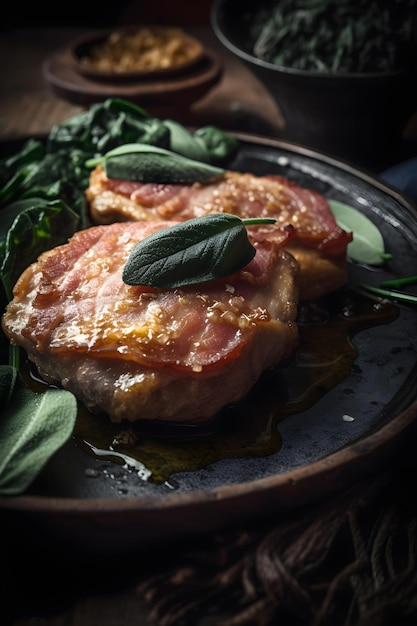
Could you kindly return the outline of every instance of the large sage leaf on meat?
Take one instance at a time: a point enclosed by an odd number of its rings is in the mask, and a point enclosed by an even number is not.
[[[242,219],[234,215],[213,213],[206,216],[195,218],[155,232],[135,245],[130,254],[123,270],[123,281],[130,285],[142,285],[163,288],[172,288],[205,282],[218,278],[227,277],[245,267],[253,258],[256,252],[247,235],[246,224],[275,223],[275,219],[264,218]]]
[[[329,200],[330,207],[338,225],[346,231],[353,233],[353,240],[348,244],[347,253],[352,260],[370,265],[379,266],[392,257],[392,255],[385,252],[384,240],[380,231],[370,219],[358,210],[341,202]]]
[[[127,180],[135,182],[169,184],[190,184],[211,179],[222,174],[224,170],[219,167],[183,156],[160,147],[142,144],[126,144],[108,152],[103,156],[96,159],[89,159],[86,163],[86,167],[95,167],[100,164],[104,167],[106,174],[109,178]]]
[[[2,409],[0,419],[0,495],[14,495],[24,492],[37,476],[50,458],[71,436],[77,416],[77,402],[75,396],[67,391],[59,389],[49,389],[41,393],[35,392],[28,388],[17,369],[7,365],[0,365],[0,398]]]

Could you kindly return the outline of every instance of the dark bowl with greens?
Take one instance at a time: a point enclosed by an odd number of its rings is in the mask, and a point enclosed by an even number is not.
[[[211,23],[216,36],[227,49],[240,58],[266,87],[276,101],[285,123],[282,137],[354,162],[360,165],[384,166],[398,149],[405,129],[417,107],[417,0],[296,0],[214,0],[211,12]]]

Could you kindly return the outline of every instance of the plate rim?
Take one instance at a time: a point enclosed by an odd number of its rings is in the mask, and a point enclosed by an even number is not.
[[[43,505],[50,504],[59,511],[64,512],[74,508],[74,502],[82,510],[88,511],[91,503],[91,510],[120,512],[121,502],[129,509],[148,510],[150,505],[157,505],[150,508],[165,510],[173,505],[186,505],[196,500],[200,503],[224,500],[226,497],[230,500],[246,495],[258,487],[263,491],[273,491],[280,487],[295,487],[310,473],[312,468],[319,470],[313,476],[324,476],[329,472],[349,466],[356,461],[364,460],[377,453],[384,457],[385,447],[395,446],[397,440],[417,423],[417,398],[401,413],[373,433],[319,460],[291,471],[232,485],[226,485],[212,488],[206,491],[200,490],[182,493],[173,492],[162,497],[143,497],[109,498],[105,497],[83,498],[38,496],[30,494],[13,495],[0,497],[0,509],[7,509],[11,505],[18,510],[43,510]],[[283,502],[283,509],[287,508]],[[375,470],[370,468],[371,473]]]

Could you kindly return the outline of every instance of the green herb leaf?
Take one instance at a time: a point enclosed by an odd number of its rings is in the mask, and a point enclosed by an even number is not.
[[[417,296],[398,291],[380,288],[365,284],[361,284],[360,287],[374,294],[401,302],[405,304],[417,305]]]
[[[245,225],[265,223],[275,223],[274,219],[264,218],[243,220],[234,215],[216,213],[192,219],[154,233],[140,242],[132,249],[123,271],[123,281],[130,285],[144,285],[162,288],[172,288],[209,281],[214,279],[227,277],[241,269],[251,261],[256,252],[248,237]]]
[[[210,154],[205,144],[181,124],[175,121],[166,119],[163,123],[170,131],[170,149],[174,152],[195,160],[210,163],[211,161]]]
[[[4,185],[21,170],[25,170],[26,168],[31,166],[35,163],[41,161],[45,155],[45,147],[41,141],[33,139],[28,139],[22,146],[18,152],[13,155],[5,157],[0,160],[0,186]]]
[[[27,176],[27,171],[21,170],[14,175],[0,190],[0,201],[3,205],[11,201],[16,193],[22,186],[23,183]]]
[[[22,272],[30,263],[34,262],[41,253],[55,246],[66,242],[79,225],[79,216],[60,200],[50,201],[40,198],[26,198],[7,206],[3,211],[0,226],[0,278],[8,298],[11,299],[13,286]]]
[[[204,144],[210,155],[210,162],[219,165],[226,163],[236,154],[239,146],[239,141],[235,138],[216,127],[216,126],[210,125],[198,128],[194,133],[194,138]]]
[[[347,253],[350,258],[356,261],[370,265],[380,266],[387,260],[393,256],[385,252],[384,242],[381,233],[374,223],[357,209],[337,201],[329,200],[329,204],[339,226],[348,232],[353,232],[353,240],[348,244]]]
[[[172,184],[189,184],[210,179],[220,175],[224,172],[222,168],[185,157],[171,151],[161,148],[144,144],[126,144],[106,153],[103,157],[96,159],[91,159],[86,162],[86,167],[95,167],[99,164],[102,164],[108,177],[118,179],[128,180],[136,182]]]
[[[33,481],[53,454],[70,438],[77,417],[77,400],[70,392],[58,389],[49,389],[42,393],[33,392],[26,385],[17,369],[3,364],[0,368],[0,398],[2,409],[0,420],[0,495],[13,495],[24,492]]]
[[[417,283],[417,275],[410,276],[396,279],[386,280],[379,285],[383,288],[392,288],[396,289],[405,285],[409,285]]]

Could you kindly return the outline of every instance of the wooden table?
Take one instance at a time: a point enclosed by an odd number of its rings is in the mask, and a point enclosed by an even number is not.
[[[205,613],[223,599],[232,614],[241,594],[254,599],[251,610],[254,615],[267,614],[273,592],[268,595],[268,581],[275,580],[280,566],[291,569],[288,563],[277,564],[270,559],[275,543],[298,520],[290,520],[288,528],[276,521],[255,529],[243,528],[229,534],[207,538],[199,545],[176,548],[153,557],[154,561],[144,561],[139,553],[119,561],[87,558],[74,561],[57,558],[52,543],[49,549],[27,544],[23,535],[13,542],[2,535],[0,623],[16,626],[94,626],[178,625],[174,615],[176,611],[194,603],[207,593],[214,598]],[[0,108],[0,140],[6,141],[48,133],[52,126],[83,110],[83,106],[57,97],[43,76],[42,64],[55,50],[81,33],[83,29],[56,28],[3,31],[0,36],[1,83]],[[212,123],[229,130],[240,130],[279,137],[282,124],[280,112],[266,90],[242,64],[219,46],[209,29],[196,29],[195,34],[220,55],[224,64],[224,73],[220,81],[200,100],[183,112],[184,121],[195,126]],[[384,523],[387,531],[395,525],[406,506],[412,535],[409,539],[413,551],[416,545],[415,499],[405,489],[407,474],[416,471],[415,464],[405,457],[393,474],[383,475],[378,484],[369,483],[356,493],[344,494],[334,510],[323,505],[321,515],[328,521],[339,516],[341,538],[350,521],[349,540],[355,532],[358,512],[368,498],[375,498],[375,518]],[[411,554],[409,567],[404,575],[404,604],[412,604],[417,588],[415,555]],[[289,588],[294,594],[294,604],[305,597],[297,580],[291,579]],[[381,485],[389,495],[397,489],[405,491],[399,503],[389,496],[385,502],[379,489]],[[193,571],[204,568],[206,562],[208,581],[192,580]],[[406,613],[400,599],[394,597],[392,606],[397,615]],[[307,552],[309,523],[307,519],[300,530]],[[205,626],[227,622],[206,614]],[[238,624],[260,624],[256,617],[251,621],[240,614]],[[262,593],[254,587],[255,574],[264,584]],[[317,581],[315,589],[331,583],[331,579]],[[340,626],[341,615],[327,625]],[[360,564],[360,553],[352,563]],[[335,536],[333,545],[341,549]],[[293,536],[287,540],[297,543]]]
[[[62,121],[81,111],[84,107],[58,97],[43,75],[42,63],[67,43],[83,33],[86,29],[43,29],[39,28],[2,32],[0,38],[1,81],[0,110],[0,139],[10,139],[30,135],[47,134],[53,125]],[[220,46],[209,29],[197,28],[192,31],[211,49],[215,50],[224,64],[224,72],[220,82],[190,108],[186,107],[182,112],[184,119],[194,125],[209,123],[220,124],[223,128],[246,130],[250,132],[267,132],[278,136],[282,123],[280,112],[271,97],[255,77],[237,60]]]

